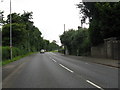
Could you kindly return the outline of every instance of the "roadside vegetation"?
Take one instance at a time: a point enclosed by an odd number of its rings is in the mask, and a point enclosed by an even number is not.
[[[60,37],[61,42],[65,49],[60,51],[64,53],[66,52],[63,50],[68,50],[68,54],[73,55],[90,55],[90,49],[92,46],[96,46],[101,44],[104,43],[104,39],[110,38],[112,37],[116,37],[118,41],[119,39],[120,41],[120,13],[117,12],[120,12],[120,2],[85,2],[77,4],[77,6],[80,10],[81,20],[81,27],[78,28],[78,30],[75,30],[71,29],[67,31],[64,32]],[[90,25],[88,29],[82,28],[83,24],[85,24],[87,19],[89,20],[89,25]]]
[[[74,30],[72,29],[68,31],[65,31],[60,37],[61,42],[65,47],[65,49],[67,49],[70,55],[88,55],[90,50],[90,44],[89,40],[88,31],[89,30],[85,29],[80,28],[79,30]]]
[[[80,9],[80,13],[84,14],[83,15],[81,22],[84,23],[85,23],[85,21],[88,17],[90,24],[89,31],[90,41],[92,46],[96,46],[104,42],[104,39],[112,37],[115,37],[120,40],[120,27],[119,23],[120,25],[119,19],[120,21],[120,13],[117,12],[120,12],[120,2],[84,2],[83,4],[81,3],[78,4],[78,8]]]
[[[6,20],[4,20],[4,12],[0,12],[2,14],[2,18],[0,22],[1,23],[3,24],[2,31],[0,29],[0,32],[2,32],[2,55],[3,65],[9,63],[9,62],[17,60],[23,57],[24,56],[31,54],[33,52],[38,52],[42,49],[46,49],[44,50],[49,51],[55,50],[59,48],[59,45],[57,45],[55,40],[54,39],[51,43],[50,41],[45,39],[41,36],[42,34],[40,30],[35,26],[33,21],[32,20],[33,18],[32,17],[33,13],[31,12],[25,12],[25,10],[23,14],[16,13],[12,13],[11,15],[12,19],[12,25],[11,23],[12,29],[12,55],[13,59],[11,61],[10,58],[10,15],[8,15]]]
[[[24,57],[28,56],[32,54],[36,53],[38,52],[30,52],[28,53],[23,55],[17,56],[12,58],[12,60],[10,59],[5,59],[1,61],[3,62],[0,62],[1,63],[3,64],[0,64],[1,65],[3,66],[9,63],[19,60]]]

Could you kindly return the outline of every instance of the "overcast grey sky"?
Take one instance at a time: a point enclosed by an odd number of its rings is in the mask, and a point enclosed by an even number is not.
[[[33,21],[35,26],[39,28],[39,29],[42,33],[42,36],[46,39],[51,41],[55,39],[60,46],[59,34],[60,35],[63,33],[64,29],[64,23],[66,26],[66,30],[71,29],[77,29],[77,27],[81,25],[80,21],[80,17],[79,10],[80,9],[76,8],[75,4],[77,4],[82,1],[80,0],[11,0],[12,2],[12,13],[16,12],[17,13],[24,13],[24,10],[30,12],[32,11],[33,13]],[[3,11],[4,9],[4,14],[7,15],[10,13],[10,6],[9,4],[10,0],[4,0],[2,1],[4,2],[0,3],[0,7]]]

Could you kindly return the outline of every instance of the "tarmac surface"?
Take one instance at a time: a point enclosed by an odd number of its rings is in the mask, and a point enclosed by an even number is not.
[[[7,65],[3,66],[3,82],[2,84],[3,88],[95,88],[99,90],[104,90],[104,88],[118,88],[118,68],[104,65],[91,62],[88,62],[88,60],[93,60],[93,58],[84,57],[68,56],[63,55],[59,53],[55,53],[47,52],[43,54],[38,53],[28,56],[17,61],[11,63]]]

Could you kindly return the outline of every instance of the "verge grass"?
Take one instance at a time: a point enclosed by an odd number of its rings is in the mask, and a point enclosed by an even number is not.
[[[58,52],[58,50],[53,50],[55,51],[49,51],[52,52]]]
[[[10,63],[18,60],[24,57],[28,56],[32,54],[36,53],[38,52],[31,52],[27,53],[27,54],[15,57],[11,60],[10,59],[2,61],[1,63],[0,61],[0,66],[3,66]]]

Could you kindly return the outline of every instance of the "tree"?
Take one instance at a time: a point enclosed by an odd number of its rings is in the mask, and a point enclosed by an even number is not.
[[[20,14],[14,13],[12,13],[11,16],[12,20],[11,18],[12,22],[13,23],[22,23],[22,20]],[[9,24],[10,22],[10,15],[8,15],[7,18],[6,23]]]
[[[83,3],[84,4],[80,3],[76,6],[78,6],[79,9],[80,7],[80,11],[83,15],[82,19],[85,23],[85,20],[88,16],[90,23],[89,33],[90,35],[90,39],[93,46],[99,45],[99,44],[104,42],[104,39],[111,37],[117,37],[119,40],[120,36],[119,37],[120,33],[120,29],[119,31],[120,27],[119,22],[120,18],[120,14],[116,12],[119,12],[120,10],[120,2],[113,3],[107,2],[102,3],[94,2],[95,3],[91,2],[85,2]]]
[[[25,25],[21,24],[14,23],[13,25],[12,23],[12,36],[13,46],[17,47],[23,45],[21,46],[25,46],[22,44],[24,44],[26,32],[27,32],[25,29]],[[8,24],[4,25],[3,28],[2,34],[3,40],[2,39],[3,42],[3,46],[9,46],[10,36],[9,37],[10,33],[9,35],[10,32],[9,27],[10,29],[10,25]]]
[[[60,36],[61,43],[63,44],[65,48],[67,48],[70,55],[81,55],[85,53],[90,51],[90,45],[88,31],[87,29],[80,28],[79,30],[75,30],[71,29],[72,30],[67,31]]]
[[[38,51],[40,50],[42,46],[41,43],[43,40],[43,38],[41,36],[42,33],[40,32],[38,28],[34,26],[32,20],[31,22],[32,16],[32,12],[23,12],[25,13],[21,15],[16,13],[12,13],[11,17],[12,15],[12,42],[14,47],[18,47],[18,48],[27,50],[28,51]],[[10,25],[10,15],[6,16],[8,17],[6,21],[6,23],[3,27],[3,32],[2,30],[3,36],[3,41],[2,41],[4,46],[9,46],[9,33],[10,29],[9,31]]]
[[[120,2],[116,2],[118,3],[97,3],[96,6],[97,7],[99,12],[100,12],[100,28],[101,26],[100,31],[103,35],[103,37],[104,39],[112,37],[117,37],[119,40],[120,36],[120,29],[119,31],[120,27],[120,22],[119,24],[120,17],[120,13],[117,12],[120,12]]]
[[[53,40],[50,44],[50,41],[45,39],[43,41],[43,49],[45,49],[47,51],[53,51],[59,49],[59,45],[57,45],[55,40]]]
[[[4,13],[3,11],[0,11],[0,25],[3,25],[5,22],[3,18],[4,18],[3,12]]]
[[[55,40],[53,40],[49,45],[49,51],[59,50],[57,49],[59,49],[59,45],[57,45]]]
[[[32,14],[32,12],[25,12],[21,15],[16,13],[13,13],[11,14],[12,18],[12,43],[13,47],[16,47],[20,49],[25,50],[28,52],[33,51],[40,51],[42,49],[46,49],[48,51],[57,49],[59,46],[57,45],[55,40],[51,43],[50,44],[49,40],[42,39],[44,38],[40,36],[43,34],[40,31],[37,27],[33,25],[34,23],[35,22],[31,21],[33,12]],[[8,15],[7,18],[5,25],[3,27],[3,32],[2,30],[3,36],[3,41],[2,39],[3,46],[9,46],[10,36],[9,37],[10,33],[9,35],[10,31],[9,29],[10,27],[10,15]]]

